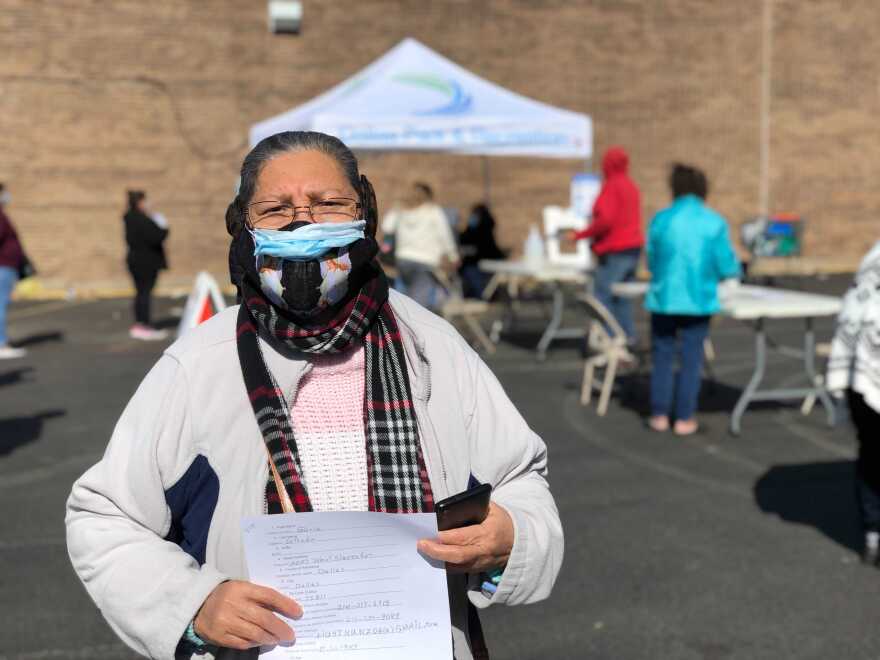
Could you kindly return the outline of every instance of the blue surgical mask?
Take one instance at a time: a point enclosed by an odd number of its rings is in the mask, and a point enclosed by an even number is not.
[[[311,223],[297,228],[291,231],[259,229],[249,230],[253,237],[256,257],[273,257],[291,260],[307,260],[318,259],[332,249],[347,246],[360,239],[364,239],[365,220],[342,223]]]

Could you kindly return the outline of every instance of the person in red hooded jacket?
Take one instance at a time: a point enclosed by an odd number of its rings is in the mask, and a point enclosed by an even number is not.
[[[595,295],[610,311],[626,333],[631,344],[635,341],[634,325],[630,301],[613,295],[611,289],[613,283],[631,280],[635,275],[644,239],[641,221],[640,192],[628,175],[629,157],[623,148],[615,146],[606,151],[602,159],[603,184],[592,210],[592,220],[589,226],[582,231],[569,233],[570,240],[592,239],[592,249],[598,260],[594,281]]]

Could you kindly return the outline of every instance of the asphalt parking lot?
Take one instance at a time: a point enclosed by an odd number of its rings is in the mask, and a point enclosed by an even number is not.
[[[879,572],[858,563],[859,532],[852,485],[854,441],[846,422],[829,429],[821,409],[802,417],[796,405],[761,404],[747,413],[740,438],[727,434],[728,414],[751,369],[753,335],[742,325],[723,318],[712,327],[717,352],[716,382],[703,388],[701,434],[685,439],[646,432],[641,419],[646,409],[647,373],[624,375],[605,418],[577,402],[581,363],[577,343],[554,346],[547,361],[537,363],[531,349],[541,325],[535,318],[487,360],[529,423],[544,437],[550,449],[550,478],[566,531],[566,561],[550,600],[528,607],[489,609],[483,620],[493,658],[571,658],[634,659],[877,658],[880,654],[880,633],[874,613],[880,589]],[[10,333],[31,351],[26,359],[0,363],[0,608],[0,658],[134,658],[111,632],[73,574],[64,546],[64,503],[72,481],[100,456],[123,406],[165,345],[135,342],[127,337],[128,301],[14,303],[10,316]],[[773,380],[786,386],[798,381],[798,362],[772,355],[768,368]],[[801,325],[780,321],[769,326],[777,340],[797,343]],[[170,327],[178,301],[159,300],[158,311]],[[847,284],[843,280],[799,285],[841,293]],[[820,339],[830,338],[834,319],[818,322]]]

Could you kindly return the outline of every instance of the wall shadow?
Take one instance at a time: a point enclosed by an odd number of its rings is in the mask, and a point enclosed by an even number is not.
[[[753,492],[756,503],[763,512],[777,515],[784,521],[814,527],[836,543],[857,553],[862,549],[860,524],[855,491],[855,461],[832,461],[826,462],[773,466],[756,481]]]
[[[0,457],[10,454],[16,449],[40,438],[43,431],[44,422],[49,419],[63,416],[67,414],[66,410],[56,409],[51,409],[34,415],[5,418],[0,418]]]

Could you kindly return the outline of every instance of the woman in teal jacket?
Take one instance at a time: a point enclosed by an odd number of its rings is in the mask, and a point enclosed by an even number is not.
[[[740,267],[731,243],[726,220],[704,203],[709,187],[704,173],[698,169],[677,163],[673,168],[670,183],[674,200],[672,205],[656,214],[650,225],[647,248],[648,267],[653,275],[645,305],[651,313],[652,348],[651,403],[650,427],[658,431],[666,431],[670,425],[670,415],[674,413],[676,435],[694,434],[698,427],[695,417],[700,386],[704,341],[708,334],[710,316],[720,310],[717,287],[720,280],[739,277]],[[673,372],[679,336],[681,340],[679,372],[676,377]]]

